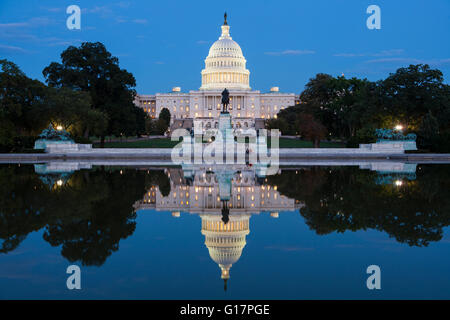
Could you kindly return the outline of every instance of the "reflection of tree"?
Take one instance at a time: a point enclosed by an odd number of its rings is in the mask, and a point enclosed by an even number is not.
[[[45,227],[44,239],[54,246],[62,245],[62,255],[70,261],[79,261],[86,265],[102,265],[109,255],[118,249],[120,240],[127,237],[133,233],[135,228],[135,214],[132,207],[136,200],[141,199],[147,188],[152,177],[144,171],[130,170],[115,170],[108,173],[103,169],[75,172],[66,185],[52,190],[47,187],[29,167],[15,168],[2,167],[0,171],[0,238],[4,240],[1,248],[2,252],[8,252],[17,247],[27,234]]]
[[[305,219],[308,226],[319,234],[349,231],[371,228],[386,232],[400,242],[407,243],[412,246],[427,246],[430,241],[439,241],[442,237],[442,228],[450,224],[450,199],[447,193],[450,189],[449,166],[424,166],[417,172],[417,181],[404,181],[403,186],[376,184],[377,172],[362,171],[356,168],[309,169],[299,170],[296,175],[291,171],[283,171],[280,176],[269,177],[269,183],[277,185],[280,192],[289,197],[294,198],[305,203],[305,207],[299,211]]]

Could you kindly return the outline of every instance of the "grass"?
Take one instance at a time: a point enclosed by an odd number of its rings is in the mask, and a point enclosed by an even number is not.
[[[280,138],[279,143],[279,147],[282,148],[313,148],[313,144],[311,141],[307,141],[296,139],[284,138]],[[321,142],[320,144],[320,148],[341,148],[345,147],[345,144],[337,142]],[[269,146],[271,145],[270,142],[270,138],[268,138]]]
[[[170,138],[156,138],[154,139],[144,140],[129,142],[125,141],[121,142],[105,142],[105,148],[171,148],[180,142],[175,141],[171,141]],[[309,141],[305,141],[297,139],[280,138],[279,143],[279,148],[313,148],[313,144]],[[345,144],[336,142],[322,142],[320,145],[321,148],[341,148],[345,147]],[[95,143],[93,147],[99,147],[99,143]],[[270,147],[270,137],[268,140]]]
[[[173,141],[169,138],[156,138],[154,139],[144,140],[128,142],[125,141],[121,142],[105,142],[105,148],[171,148],[180,142]],[[95,143],[93,147],[100,147],[100,143]]]

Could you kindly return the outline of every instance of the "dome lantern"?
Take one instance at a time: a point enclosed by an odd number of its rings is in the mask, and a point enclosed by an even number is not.
[[[201,71],[202,81],[201,90],[223,90],[224,87],[234,90],[250,90],[249,81],[249,76],[250,72],[246,69],[246,61],[240,47],[232,38],[230,34],[230,27],[227,22],[227,16],[225,12],[224,19],[224,23],[221,27],[221,34],[219,38],[210,48],[209,53],[205,61],[205,68]]]

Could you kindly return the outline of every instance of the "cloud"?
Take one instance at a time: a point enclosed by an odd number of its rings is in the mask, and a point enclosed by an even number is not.
[[[26,50],[20,47],[7,45],[0,44],[0,53],[5,54],[25,53],[27,52]]]
[[[211,43],[209,41],[203,40],[199,40],[195,42],[200,45]]]
[[[338,53],[340,54],[335,54],[332,56],[341,57],[361,57],[366,56],[366,54],[362,54],[350,53]]]
[[[60,12],[64,10],[62,7],[47,7],[43,8],[43,9],[49,12]]]
[[[148,20],[146,19],[135,19],[131,21],[137,24],[147,24],[148,22]]]
[[[433,66],[440,66],[450,64],[450,58],[438,59],[426,59],[408,58],[404,58],[401,57],[397,58],[386,58],[374,59],[365,61],[365,63],[373,64],[378,63],[387,63],[408,64],[427,64]]]
[[[15,28],[26,27],[30,25],[26,22],[16,22],[14,23],[4,23],[0,24],[0,29],[4,29]]]
[[[404,49],[392,49],[388,50],[383,50],[379,52],[375,53],[341,53],[335,54],[332,56],[341,57],[384,57],[400,55],[404,53]]]
[[[406,63],[413,64],[417,64],[424,63],[424,61],[418,59],[412,58],[404,58],[398,57],[400,58],[385,58],[375,59],[364,61],[367,63],[397,63],[408,64]]]
[[[112,10],[110,6],[109,5],[105,5],[103,6],[95,6],[91,8],[85,8],[81,9],[82,13],[91,13],[104,15],[108,15],[112,13]]]
[[[264,54],[273,56],[292,55],[302,55],[311,54],[315,54],[315,51],[311,50],[283,50],[285,51],[271,52],[265,52]]]
[[[36,17],[25,21],[6,23],[0,23],[0,30],[5,30],[18,29],[28,27],[33,27],[33,28],[41,26],[46,26],[54,23],[55,21],[47,17]]]
[[[164,62],[160,61],[156,61],[155,64],[161,65],[166,64]]]
[[[46,44],[50,47],[57,46],[71,46],[79,44],[83,41],[79,39],[67,40],[59,39],[55,39],[52,41],[48,41],[48,44]],[[47,39],[43,39],[44,41]]]

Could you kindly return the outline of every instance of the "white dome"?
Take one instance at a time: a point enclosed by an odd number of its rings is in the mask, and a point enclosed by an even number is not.
[[[205,237],[205,244],[213,261],[218,264],[222,271],[221,279],[228,279],[231,266],[238,261],[246,244],[246,237],[249,233],[249,215],[232,215],[227,224],[224,224],[219,215],[201,215],[202,221],[202,233]]]
[[[209,51],[208,58],[212,58],[229,57],[238,58],[244,60],[246,59],[243,56],[242,51],[240,47],[235,41],[230,38],[226,38],[226,39],[217,40],[211,47]]]
[[[202,83],[201,90],[223,90],[224,88],[242,90],[249,90],[249,76],[250,72],[246,69],[246,61],[240,47],[231,37],[229,32],[230,26],[225,23],[225,24],[221,26],[222,33],[218,40],[210,47],[209,53],[205,61],[205,67],[202,71]]]

